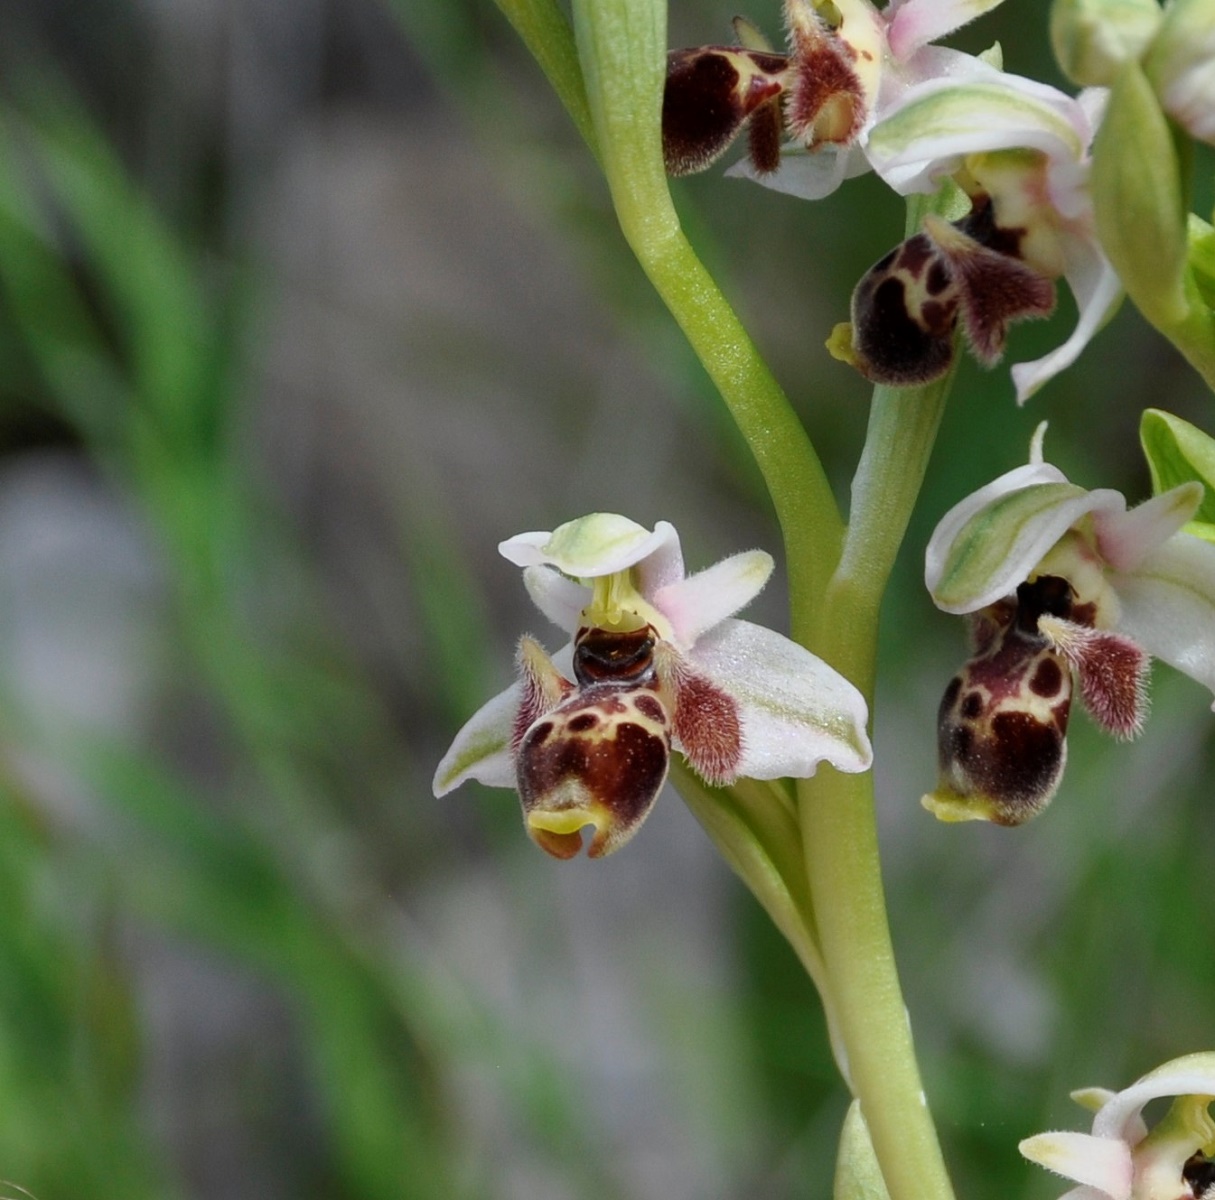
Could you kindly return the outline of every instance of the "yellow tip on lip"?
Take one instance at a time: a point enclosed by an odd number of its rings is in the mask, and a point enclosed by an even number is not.
[[[943,822],[954,823],[972,820],[993,820],[994,805],[980,798],[967,797],[949,790],[938,790],[924,795],[921,799],[921,805]]]
[[[589,824],[598,830],[603,822],[602,815],[589,808],[569,808],[558,810],[536,810],[528,813],[526,817],[529,828],[561,835],[574,834]]]

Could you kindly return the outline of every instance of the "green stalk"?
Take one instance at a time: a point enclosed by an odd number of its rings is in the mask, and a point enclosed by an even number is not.
[[[815,918],[849,1068],[851,1086],[860,1104],[892,1200],[948,1200],[953,1193],[921,1082],[889,933],[877,840],[872,773],[845,776],[824,765],[816,777],[798,782],[801,828]],[[872,708],[880,602],[924,477],[953,376],[926,387],[906,390],[875,388],[867,442],[853,484],[853,511],[841,561],[817,614],[797,613],[798,623],[814,629],[813,648],[862,689]]]
[[[854,483],[852,527],[846,533],[820,461],[782,391],[680,229],[662,164],[660,120],[665,63],[665,4],[660,0],[573,0],[574,30],[598,150],[624,236],[722,395],[760,467],[782,526],[788,563],[793,631],[872,696],[880,600],[923,479],[950,381],[906,393],[879,388],[875,394],[868,442]],[[732,860],[813,967],[845,1048],[851,1084],[860,1100],[892,1200],[946,1200],[952,1193],[919,1079],[887,927],[874,820],[872,774],[845,777],[824,766],[817,778],[799,783],[799,819],[810,892],[808,900],[767,855]],[[742,810],[716,804],[710,793],[683,780],[701,818],[729,848],[743,843],[734,830]],[[826,980],[816,958],[821,948]],[[787,907],[793,899],[802,919]]]
[[[757,462],[775,506],[784,538],[789,573],[791,605],[811,607],[822,594],[838,557],[843,525],[825,472],[797,416],[738,319],[684,235],[670,195],[662,157],[660,122],[666,59],[666,8],[662,0],[573,0],[574,28],[601,159],[624,236],[721,394]]]

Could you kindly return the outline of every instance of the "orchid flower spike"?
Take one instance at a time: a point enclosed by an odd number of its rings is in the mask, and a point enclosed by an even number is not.
[[[1030,1160],[1077,1183],[1061,1200],[1212,1200],[1215,1196],[1215,1125],[1208,1108],[1215,1096],[1215,1053],[1205,1052],[1178,1058],[1154,1070],[1120,1093],[1092,1087],[1072,1093],[1073,1099],[1095,1113],[1091,1133],[1048,1132],[1021,1141],[1020,1152]],[[1175,1097],[1166,1115],[1149,1131],[1141,1114],[1148,1103],[1163,1097]]]
[[[931,214],[917,233],[878,261],[860,281],[852,299],[851,348],[841,354],[873,381],[896,386],[922,384],[945,374],[953,359],[955,329],[959,323],[977,359],[990,366],[1002,356],[1008,325],[1015,320],[1048,316],[1054,308],[1054,280],[1065,277],[1080,309],[1077,328],[1063,344],[1040,360],[1012,367],[1019,404],[1073,361],[1103,323],[1121,294],[1119,281],[1099,243],[1088,182],[1091,144],[1106,94],[1096,88],[1074,99],[1052,87],[984,67],[964,82],[939,78],[910,89],[869,135],[867,153],[877,172],[900,194],[931,193],[950,178],[970,201],[970,212],[955,223]]]
[[[556,858],[572,858],[582,847],[580,829],[594,827],[589,856],[604,856],[625,844],[642,824],[666,778],[671,748],[677,750],[710,785],[727,785],[744,776],[759,779],[810,776],[824,759],[843,772],[862,772],[872,764],[865,700],[853,685],[803,647],[764,627],[731,618],[763,588],[774,566],[762,550],[739,553],[702,572],[685,577],[679,538],[672,525],[660,521],[652,532],[620,515],[598,513],[566,523],[552,532],[523,533],[500,544],[500,553],[524,570],[524,584],[539,610],[572,639],[551,658],[528,636],[519,644],[520,681],[484,705],[462,728],[437,769],[433,789],[439,797],[469,779],[518,790],[529,835]]]
[[[936,77],[964,80],[980,62],[968,54],[928,45],[999,4],[1002,0],[892,0],[882,12],[869,0],[784,0],[789,52],[779,54],[747,20],[735,18],[739,46],[702,46],[670,52],[663,108],[663,143],[668,172],[677,176],[705,170],[726,150],[745,125],[749,127],[750,156],[731,171],[793,195],[814,200],[832,193],[842,181],[870,169],[864,153],[868,132],[910,87]]]
[[[922,802],[942,820],[984,819],[1007,825],[1020,824],[1044,809],[1057,789],[1066,759],[1066,734],[1075,680],[1085,707],[1102,728],[1121,738],[1135,737],[1145,719],[1148,655],[1157,656],[1215,691],[1215,544],[1182,529],[1202,503],[1202,483],[1185,482],[1130,510],[1116,490],[1083,490],[1042,459],[1043,425],[1032,442],[1030,463],[1005,474],[957,504],[941,519],[926,550],[926,583],[938,608],[970,618],[974,655],[946,689],[938,715],[939,784]]]

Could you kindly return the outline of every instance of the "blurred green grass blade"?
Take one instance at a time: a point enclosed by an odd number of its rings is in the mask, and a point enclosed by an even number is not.
[[[66,417],[103,449],[112,451],[122,442],[126,388],[102,329],[84,301],[78,285],[59,249],[53,245],[44,223],[38,219],[10,119],[0,120],[0,282],[8,308]]]
[[[84,1195],[103,1200],[158,1200],[172,1194],[140,1130],[136,1083],[135,1012],[124,975],[102,931],[106,914],[88,901],[88,861],[59,843],[0,762],[0,974],[0,1174],[29,1189],[41,1200],[71,1200]]]
[[[226,367],[214,316],[196,267],[198,257],[187,252],[147,198],[134,185],[104,137],[79,107],[59,97],[40,107],[28,129],[54,198],[80,239],[121,336],[130,365],[131,380],[140,405],[171,438],[177,453],[215,450],[215,433],[224,420],[214,409],[225,390],[216,384]]]

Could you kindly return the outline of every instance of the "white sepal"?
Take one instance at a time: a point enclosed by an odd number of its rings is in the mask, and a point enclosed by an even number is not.
[[[1141,563],[1133,574],[1118,576],[1113,581],[1122,605],[1120,629],[1151,653],[1215,692],[1215,544],[1183,533],[1174,536]]]
[[[961,84],[953,78],[931,80],[908,90],[898,105],[871,129],[866,152],[875,170],[899,194],[933,191],[941,177],[954,173],[966,155],[1005,149],[1038,149],[1051,160],[1076,161],[1083,157],[1092,134],[1084,110],[1071,98],[1048,85],[996,71],[977,61],[970,80]]]
[[[663,550],[673,540],[678,546],[678,536],[670,523],[659,521],[652,532],[625,517],[607,513],[595,513],[564,524],[551,532],[531,532],[517,535],[499,544],[499,553],[518,566],[551,565],[573,578],[593,578],[622,571]]]
[[[1066,341],[1039,360],[1014,365],[1011,369],[1018,404],[1023,404],[1047,382],[1073,363],[1091,339],[1103,326],[1122,296],[1122,285],[1113,267],[1095,241],[1083,238],[1069,238],[1063,243],[1066,260],[1065,277],[1074,296],[1078,311],[1077,326]]]
[[[819,761],[826,760],[842,771],[852,773],[868,770],[873,760],[866,728],[868,709],[862,694],[833,668],[787,637],[752,623],[733,619],[724,621],[698,641],[691,660],[738,703],[742,725],[743,756],[738,775],[758,779],[811,776]]]
[[[461,728],[437,767],[432,786],[435,797],[442,797],[470,778],[487,786],[514,788],[516,780],[510,742],[522,695],[522,685],[516,682],[483,705]]]
[[[530,598],[547,619],[568,635],[577,629],[581,612],[591,600],[592,593],[590,588],[578,583],[549,566],[531,566],[524,569],[524,584]]]

